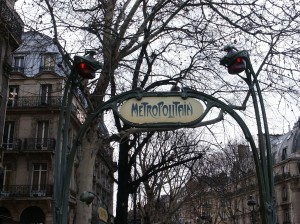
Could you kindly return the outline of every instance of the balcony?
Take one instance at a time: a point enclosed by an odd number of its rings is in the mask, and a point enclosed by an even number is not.
[[[32,138],[26,138],[24,142],[24,151],[54,151],[56,142],[55,139],[51,138],[46,139]]]
[[[39,72],[54,72],[55,68],[54,70],[54,66],[48,65],[50,66],[42,66],[39,68]]]
[[[7,108],[7,109],[18,108],[40,108],[49,106],[54,107],[60,107],[61,105],[62,97],[60,96],[53,96],[49,97],[43,96],[29,96],[27,97],[19,97],[11,99],[8,99]]]
[[[6,5],[6,1],[4,0],[0,0],[0,19],[4,25],[8,30],[13,38],[14,39],[19,43],[21,42],[21,37],[23,30],[23,23],[20,17],[15,10],[12,9]]]
[[[281,174],[276,174],[274,177],[274,181],[275,183],[283,181],[291,177],[291,176],[290,172],[286,172]]]
[[[18,198],[16,197],[22,198],[26,197],[33,198],[48,197],[52,197],[53,193],[53,186],[51,185],[40,186],[26,185],[6,185],[8,186],[3,186],[1,190],[0,188],[0,201],[1,199]]]
[[[5,151],[30,151],[36,151],[34,152],[43,151],[54,151],[55,149],[56,140],[53,138],[41,139],[43,138],[27,138],[23,140],[25,141],[22,148],[22,140],[20,139],[12,139],[14,140],[7,142],[9,143],[3,143],[3,145],[2,145]]]
[[[12,67],[12,68],[11,72],[18,73],[24,73],[24,67]]]
[[[2,145],[5,150],[13,150],[11,151],[17,150],[21,150],[22,145],[22,141],[19,139],[10,139],[6,142],[4,141],[3,145]]]

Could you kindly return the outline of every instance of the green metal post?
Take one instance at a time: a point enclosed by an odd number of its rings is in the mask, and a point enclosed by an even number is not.
[[[76,87],[76,78],[75,73],[76,72],[72,71],[66,82],[59,118],[58,126],[56,147],[55,158],[55,173],[54,180],[55,178],[54,189],[54,206],[55,204],[54,213],[54,224],[60,224],[67,223],[68,205],[68,201],[64,200],[66,197],[66,192],[68,191],[69,185],[65,180],[66,176],[69,175],[66,171],[67,169],[67,156],[68,146],[67,148],[68,140],[68,132],[70,124],[71,111],[72,107],[73,92]]]
[[[80,81],[78,75],[79,72],[82,76],[82,78],[88,78],[94,77],[94,73],[101,68],[101,64],[92,57],[96,53],[92,51],[88,51],[89,56],[75,56],[71,72],[66,82],[59,118],[57,134],[56,150],[55,155],[55,173],[54,190],[53,223],[58,224],[66,224],[68,219],[69,191],[70,181],[70,177],[72,173],[72,169],[74,160],[74,156],[70,161],[68,154],[68,140],[70,121],[72,106],[73,92],[77,87]],[[84,65],[82,69],[78,67],[80,63]]]
[[[260,188],[262,188],[260,192],[261,196],[260,198],[261,208],[263,212],[261,213],[262,217],[263,223],[270,223],[268,220],[266,203],[268,200],[268,178],[266,170],[266,162],[264,158],[265,158],[265,149],[264,138],[261,124],[260,117],[259,107],[254,88],[253,83],[249,78],[247,83],[249,86],[253,103],[255,112],[257,126],[258,132],[259,147],[260,161],[260,165],[262,168],[264,183]]]
[[[253,83],[255,84],[257,94],[258,94],[261,110],[263,120],[265,135],[260,137],[265,141],[262,150],[263,151],[261,159],[265,162],[265,157],[267,158],[266,163],[262,164],[265,171],[266,189],[266,193],[267,197],[265,203],[266,211],[267,215],[268,223],[272,224],[276,222],[275,207],[275,191],[274,187],[273,168],[271,148],[270,137],[266,113],[262,95],[258,81],[255,73],[252,66],[249,56],[248,55],[247,62],[247,68],[246,72],[247,76],[252,75],[253,79]],[[254,90],[254,85],[253,87],[253,92]]]
[[[73,71],[72,71],[66,82],[66,83],[62,100],[60,113],[59,116],[57,135],[56,147],[54,148],[56,149],[55,154],[55,163],[54,184],[54,194],[53,219],[53,223],[57,224],[61,223],[60,221],[62,214],[62,206],[61,208],[62,199],[61,195],[62,191],[62,168],[61,170],[62,164],[62,137],[64,133],[64,129],[63,128],[65,121],[65,117],[66,111],[68,107],[67,105],[71,91]]]
[[[61,196],[62,200],[61,205],[62,211],[61,224],[66,223],[67,223],[68,217],[69,192],[69,188],[70,184],[65,181],[66,180],[66,176],[70,176],[71,174],[72,173],[67,173],[67,162],[68,144],[69,130],[71,113],[72,107],[73,91],[75,90],[76,86],[76,80],[73,73],[71,77],[71,84],[70,93],[69,91],[65,118],[65,123],[63,127],[62,157],[61,172],[62,183]]]
[[[258,81],[255,73],[252,66],[248,52],[244,50],[239,52],[235,47],[231,46],[227,46],[223,49],[228,52],[226,56],[220,60],[222,65],[228,66],[230,74],[236,74],[242,71],[244,64],[244,69],[246,73],[247,77],[242,79],[247,83],[252,99],[254,106],[254,110],[256,118],[257,127],[258,131],[259,143],[260,154],[259,163],[255,162],[255,165],[260,167],[262,171],[262,175],[260,178],[258,174],[258,181],[261,177],[261,183],[259,183],[259,189],[260,195],[262,223],[267,224],[275,224],[275,196],[273,174],[273,167],[272,160],[270,139],[266,114],[265,108],[262,95]],[[261,120],[260,113],[262,113],[263,124],[265,133],[263,131]],[[241,70],[234,70],[234,68],[242,68]],[[258,94],[259,101],[256,99]],[[238,63],[236,62],[239,57]]]

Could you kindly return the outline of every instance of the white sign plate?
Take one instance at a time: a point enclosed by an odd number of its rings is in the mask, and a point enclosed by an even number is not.
[[[122,117],[126,120],[132,123],[139,124],[146,124],[169,123],[189,123],[194,121],[198,119],[203,113],[203,108],[202,104],[198,101],[192,98],[183,99],[182,97],[176,96],[153,96],[149,97],[145,96],[140,100],[133,98],[128,100],[124,102],[120,108],[119,112]]]

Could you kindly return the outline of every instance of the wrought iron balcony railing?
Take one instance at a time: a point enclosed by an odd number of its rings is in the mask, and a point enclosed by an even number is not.
[[[0,187],[0,199],[5,198],[27,197],[52,197],[53,191],[53,185],[41,185],[37,186],[33,185],[5,185]]]
[[[7,6],[6,1],[4,0],[0,0],[0,20],[4,21],[1,23],[3,24],[4,22],[4,26],[7,27],[7,28],[12,35],[14,39],[16,39],[20,44],[21,40],[21,37],[23,29],[23,23],[20,17],[15,10],[14,10]]]
[[[2,145],[5,150],[21,150],[22,144],[22,143],[21,139],[4,139],[4,140]]]
[[[22,151],[20,150],[29,151],[51,151],[55,150],[55,146],[56,142],[54,138],[43,138],[45,139],[39,138],[26,138],[24,141],[23,148],[22,145],[22,140],[20,139],[15,139],[4,141],[4,143],[2,145],[3,149],[7,151]]]
[[[278,182],[282,181],[291,177],[291,176],[290,172],[285,172],[287,173],[277,174],[274,176],[274,181],[275,183]]]
[[[42,138],[26,138],[24,142],[24,150],[32,151],[45,150],[53,151],[55,149],[55,145],[56,143],[55,139],[51,138],[44,139]]]
[[[7,107],[8,109],[13,108],[32,108],[49,106],[53,106],[57,107],[61,106],[61,102],[62,98],[61,96],[53,96],[49,97],[43,96],[30,96],[26,97],[21,97],[10,99],[8,99]]]
[[[41,66],[39,69],[40,72],[45,72],[52,71],[52,73],[55,69],[54,66]]]
[[[12,67],[12,71],[11,69],[12,72],[24,73],[24,67]]]

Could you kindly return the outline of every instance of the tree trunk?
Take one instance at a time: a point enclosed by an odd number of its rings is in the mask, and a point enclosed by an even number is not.
[[[80,196],[83,191],[89,191],[93,192],[92,185],[93,181],[94,165],[97,151],[100,146],[97,141],[97,137],[96,132],[90,132],[90,135],[94,136],[84,137],[83,139],[81,148],[80,153],[78,149],[80,161],[77,169],[76,168],[77,193],[77,205],[76,220],[75,224],[91,223],[92,213],[92,205],[87,205],[79,200]],[[94,199],[95,201],[98,199]]]

